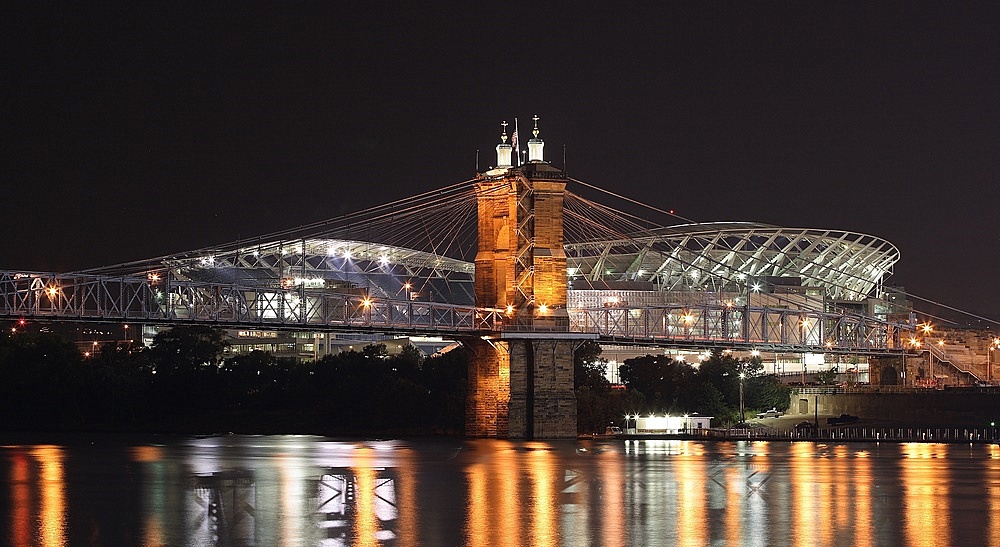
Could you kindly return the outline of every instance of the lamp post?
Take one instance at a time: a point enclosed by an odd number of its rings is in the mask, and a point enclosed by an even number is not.
[[[914,337],[909,340],[909,343],[913,349],[914,352],[918,352],[921,345],[921,342]],[[916,383],[916,376],[914,376],[914,386]],[[905,367],[905,361],[906,357],[904,357],[904,369]],[[921,381],[926,381],[925,379]],[[919,357],[919,352],[918,355]]]
[[[1000,348],[1000,338],[994,338],[991,343],[988,350],[987,377],[987,382],[992,384],[992,355],[993,351]]]
[[[740,411],[741,423],[745,423],[745,416],[744,393],[744,383],[745,373],[741,371],[739,375],[739,407]]]
[[[932,348],[928,343],[927,353],[928,351],[928,366],[931,379],[934,383],[934,387],[937,388],[937,380],[934,374],[934,357]],[[929,323],[925,323],[920,327],[926,339],[927,335],[931,333],[933,329]]]

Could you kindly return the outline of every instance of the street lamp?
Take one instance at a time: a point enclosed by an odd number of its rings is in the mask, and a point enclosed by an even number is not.
[[[987,382],[990,383],[992,382],[992,355],[993,351],[1000,348],[1000,338],[994,338],[991,343],[988,350],[987,377]]]
[[[741,420],[741,423],[745,422],[745,416],[744,393],[744,385],[745,373],[740,371],[739,378],[739,404]]]

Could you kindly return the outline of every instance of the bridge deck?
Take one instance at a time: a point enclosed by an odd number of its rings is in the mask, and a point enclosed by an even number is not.
[[[450,336],[504,333],[509,337],[524,333],[500,310],[442,303],[373,298],[363,295],[302,288],[284,289],[126,276],[116,277],[82,274],[29,273],[4,271],[0,273],[0,317],[42,319],[52,321],[136,322],[162,324],[206,324],[234,328],[279,328],[319,331],[369,331]],[[830,352],[878,354],[903,352],[903,343],[912,327],[863,316],[811,310],[705,304],[684,306],[569,308],[569,333],[585,334],[607,344],[746,349],[778,349],[789,352]]]

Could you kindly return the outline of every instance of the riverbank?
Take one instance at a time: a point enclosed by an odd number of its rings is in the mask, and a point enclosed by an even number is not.
[[[785,416],[774,418],[754,419],[747,422],[747,427],[719,427],[672,434],[663,433],[659,434],[628,433],[612,436],[616,439],[633,440],[747,440],[770,441],[843,441],[874,442],[911,442],[1000,444],[1000,429],[994,425],[978,426],[944,426],[859,418],[857,422],[844,425],[828,425],[827,419],[835,416],[826,414],[821,414],[805,421],[802,416]]]

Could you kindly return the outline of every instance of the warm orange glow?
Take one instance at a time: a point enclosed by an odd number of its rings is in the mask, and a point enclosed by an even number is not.
[[[420,507],[418,496],[417,472],[418,464],[412,451],[407,451],[401,455],[402,462],[395,469],[398,473],[398,479],[395,483],[397,499],[395,505],[397,512],[397,532],[396,545],[419,545]]]
[[[816,532],[816,517],[820,511],[816,498],[817,494],[814,489],[815,473],[812,463],[820,460],[814,455],[815,444],[802,442],[792,443],[791,455],[793,459],[789,463],[791,470],[791,495],[790,506],[795,508],[791,521],[793,531],[791,545],[811,545],[818,536]]]
[[[379,542],[376,534],[380,528],[375,511],[375,490],[377,486],[377,474],[373,468],[374,460],[371,447],[359,447],[354,451],[353,471],[355,475],[356,493],[355,504],[354,535],[355,545],[364,546],[377,546]]]
[[[32,525],[31,512],[31,487],[29,483],[31,472],[28,458],[21,451],[17,451],[12,454],[11,462],[12,466],[10,474],[11,488],[11,534],[9,538],[12,545],[21,546],[31,545],[31,529]]]
[[[130,450],[133,461],[148,463],[159,461],[163,456],[161,447],[151,446],[138,446],[133,448]]]
[[[903,486],[903,507],[904,533],[910,545],[950,545],[949,517],[950,511],[948,504],[950,497],[948,472],[946,467],[932,460],[946,456],[950,445],[923,443],[904,443],[901,448],[906,461],[900,465],[900,482]],[[934,534],[928,534],[927,530],[934,530]]]
[[[707,501],[704,477],[709,475],[704,458],[699,454],[690,452],[697,452],[701,446],[690,442],[684,444],[685,452],[676,460],[677,470],[677,475],[679,479],[677,497],[677,540],[679,545],[704,545],[708,543],[708,519],[704,518],[707,507]]]
[[[548,312],[548,306],[545,304],[541,304],[539,307],[539,312],[543,314]]]
[[[924,324],[920,326],[924,334],[928,334],[928,333],[932,332],[933,328],[930,324]]]
[[[537,448],[529,453],[528,472],[531,481],[534,494],[535,505],[532,512],[533,517],[530,536],[536,545],[557,545],[559,537],[559,492],[553,487],[560,479],[557,468],[554,463],[554,458],[547,446],[540,443],[531,443],[528,448]]]
[[[683,319],[685,323],[689,323],[693,322],[694,318],[693,315],[689,314],[687,314],[683,316]]]
[[[362,301],[362,305],[366,308],[368,308],[372,305],[372,301],[369,299],[367,298]]]
[[[512,445],[505,443],[495,458],[472,465],[468,468],[469,502],[465,544],[474,547],[498,546],[509,547],[521,547],[520,539],[527,524],[525,515],[529,513],[530,508],[521,507],[518,502],[521,497],[519,480],[512,478],[511,470],[523,468],[525,455],[514,451]]]
[[[467,471],[468,481],[468,493],[469,505],[466,536],[466,544],[472,546],[487,545],[489,540],[489,502],[487,498],[488,488],[488,474],[484,463],[477,463],[470,466]]]
[[[596,516],[601,519],[601,529],[603,533],[603,545],[628,544],[627,537],[628,528],[624,519],[625,511],[625,475],[623,471],[625,467],[621,453],[614,451],[607,451],[599,455],[598,466],[603,484],[600,493],[603,504],[602,509],[604,513]]]
[[[989,444],[990,459],[985,462],[986,467],[984,481],[987,489],[988,503],[986,508],[988,537],[984,538],[983,543],[989,545],[1000,545],[1000,447],[995,444]]]
[[[62,448],[45,445],[36,447],[31,453],[41,464],[40,482],[39,487],[41,493],[38,537],[40,537],[42,546],[62,546],[66,544],[66,504],[64,488],[65,484]]]

